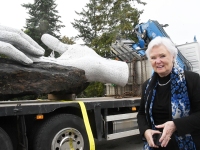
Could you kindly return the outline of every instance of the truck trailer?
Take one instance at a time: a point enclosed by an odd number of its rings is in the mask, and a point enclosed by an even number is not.
[[[118,86],[111,83],[105,83],[106,89],[105,97],[83,98],[78,98],[74,95],[71,95],[71,99],[65,100],[61,99],[57,100],[43,99],[32,100],[2,101],[0,103],[0,150],[95,150],[95,139],[99,141],[104,140],[111,140],[135,135],[139,134],[137,119],[137,113],[140,106],[141,87],[143,82],[149,78],[153,71],[145,55],[145,49],[147,46],[149,41],[157,36],[166,36],[162,25],[155,21],[150,20],[146,23],[137,25],[134,31],[138,36],[138,43],[131,40],[118,40],[110,46],[113,56],[119,59],[119,61],[126,61],[129,68],[129,79],[127,84],[123,87]],[[181,45],[177,45],[179,52],[178,62],[184,69],[194,71],[200,74],[200,49],[198,41]],[[153,29],[151,25],[154,25]]]
[[[94,138],[98,140],[106,139],[107,140],[111,140],[128,136],[134,135],[139,133],[136,120],[137,110],[140,102],[139,97],[116,99],[113,97],[102,97],[100,98],[87,98],[70,101],[35,100],[9,101],[1,101],[0,110],[1,114],[0,119],[1,124],[0,129],[0,141],[2,150],[32,150],[30,149],[39,150],[60,150],[64,149],[71,150],[90,150],[95,149]]]

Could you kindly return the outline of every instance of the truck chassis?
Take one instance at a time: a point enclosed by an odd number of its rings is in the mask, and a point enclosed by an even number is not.
[[[1,147],[5,150],[51,150],[73,149],[78,150],[84,149],[85,150],[93,149],[90,143],[90,138],[87,133],[86,128],[79,103],[80,102],[84,103],[86,110],[92,134],[94,138],[100,141],[104,139],[107,140],[111,140],[129,136],[139,134],[136,117],[140,102],[140,97],[135,97],[116,99],[113,97],[102,97],[100,98],[84,98],[71,101],[34,100],[13,101],[1,101],[0,110],[0,136],[0,141],[4,141],[4,147]]]

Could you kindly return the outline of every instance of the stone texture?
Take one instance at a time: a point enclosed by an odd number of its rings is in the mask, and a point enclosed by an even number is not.
[[[12,98],[21,96],[30,95],[34,95],[36,97],[41,94],[54,94],[58,95],[60,94],[64,95],[69,94],[77,94],[84,90],[89,84],[86,79],[84,70],[79,69],[74,67],[67,66],[63,66],[51,63],[43,62],[38,63],[34,63],[30,65],[24,65],[12,60],[8,59],[0,58],[0,100],[8,100]]]

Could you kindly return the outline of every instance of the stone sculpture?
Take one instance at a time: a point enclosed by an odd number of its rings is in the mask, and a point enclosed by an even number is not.
[[[37,96],[49,94],[61,97],[64,97],[61,99],[66,99],[69,95],[74,94],[78,95],[80,93],[89,85],[86,78],[84,70],[69,66],[64,66],[53,63],[40,62],[27,65],[22,64],[10,59],[0,58],[0,100],[9,100],[15,98],[21,99],[24,98],[35,99],[39,97]]]
[[[76,44],[70,45],[64,44],[57,39],[52,36],[48,34],[44,34],[41,38],[42,42],[46,45],[51,49],[61,54],[60,58],[45,57],[43,56],[45,50],[41,47],[31,38],[26,34],[20,30],[15,29],[10,27],[0,26],[0,54],[4,54],[13,59],[21,63],[26,64],[31,64],[35,62],[48,62],[66,66],[72,66],[84,70],[88,82],[97,81],[104,83],[112,83],[121,86],[125,86],[128,81],[129,71],[128,66],[125,62],[114,60],[104,58],[98,55],[95,51],[90,48],[86,46]]]

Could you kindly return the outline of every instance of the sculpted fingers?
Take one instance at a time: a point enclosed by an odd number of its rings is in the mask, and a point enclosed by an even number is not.
[[[19,31],[18,34],[28,42],[34,47],[39,50],[40,50],[40,52],[44,54],[45,50],[36,42],[29,36],[23,32],[21,31]]]
[[[41,56],[44,54],[45,50],[36,42],[29,36],[22,31],[17,29],[5,26],[0,25],[0,41],[3,41],[14,45],[19,47],[20,48],[24,50],[28,53],[31,54],[33,53],[34,55]]]
[[[17,48],[19,48],[22,52],[27,53],[34,56],[42,56],[44,53],[44,51],[41,47],[40,49],[35,47],[25,39],[24,38],[19,35],[21,34],[13,33],[14,32],[0,30],[0,41],[6,42],[11,44]]]
[[[41,38],[42,42],[48,47],[53,50],[59,52],[57,53],[63,54],[67,49],[68,51],[68,45],[66,44],[64,44],[61,42],[56,38],[48,34],[43,34]]]
[[[33,63],[33,61],[27,57],[24,53],[21,52],[13,46],[11,44],[3,42],[0,41],[0,53],[5,55],[19,62],[23,62],[24,63],[29,64]]]

